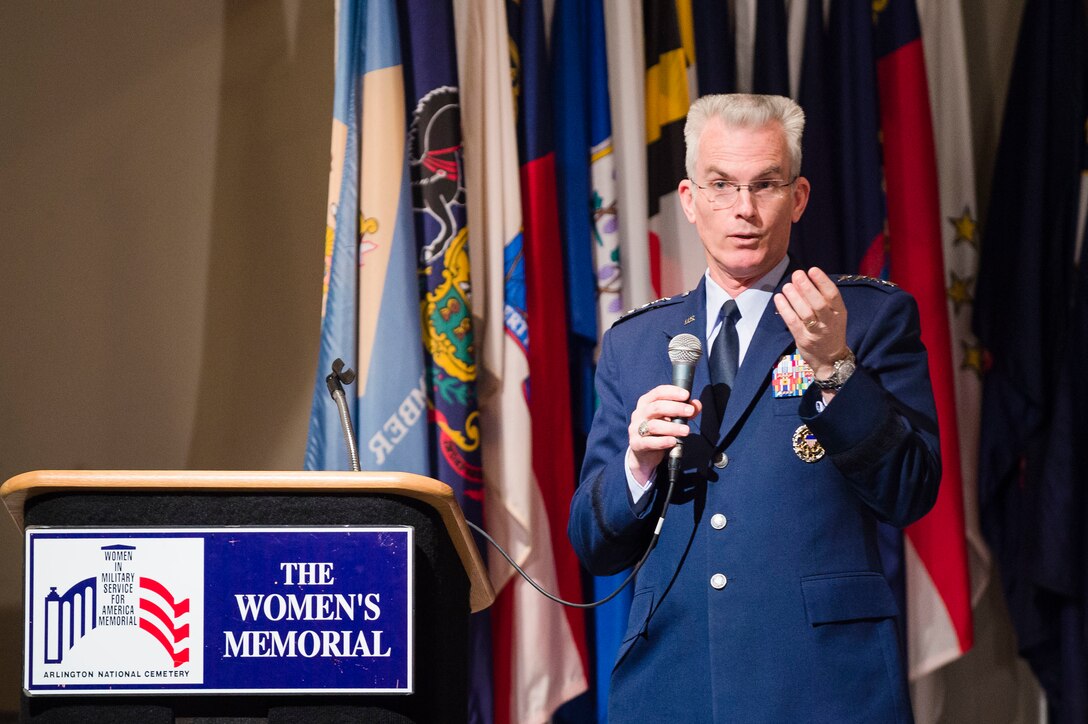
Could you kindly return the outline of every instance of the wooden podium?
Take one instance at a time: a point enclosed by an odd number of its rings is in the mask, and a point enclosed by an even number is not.
[[[12,477],[0,489],[0,496],[19,528],[34,527],[139,529],[201,527],[411,526],[413,530],[414,582],[414,692],[402,695],[270,694],[219,696],[204,693],[155,695],[77,696],[23,695],[21,720],[36,722],[174,722],[175,718],[226,719],[254,717],[272,722],[455,722],[467,719],[468,685],[469,614],[487,608],[495,598],[480,554],[450,487],[427,477],[403,473],[173,471],[35,471]]]

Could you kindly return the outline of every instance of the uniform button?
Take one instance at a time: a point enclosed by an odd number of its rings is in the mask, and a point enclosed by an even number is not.
[[[727,578],[724,574],[716,573],[711,577],[710,582],[711,586],[715,589],[720,590],[726,586],[727,582]]]
[[[712,527],[716,530],[720,530],[724,528],[727,524],[727,519],[725,515],[718,513],[713,515],[710,522]]]
[[[721,469],[725,468],[728,464],[729,460],[727,455],[722,451],[715,456],[713,460],[713,465],[717,468]]]

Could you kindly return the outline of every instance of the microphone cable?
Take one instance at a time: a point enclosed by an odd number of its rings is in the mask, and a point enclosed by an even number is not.
[[[662,529],[666,513],[670,505],[675,485],[674,476],[670,466],[669,482],[662,511],[655,526],[655,529],[646,550],[625,579],[613,592],[600,600],[588,603],[571,602],[560,598],[547,591],[522,569],[500,545],[484,530],[470,521],[466,521],[469,527],[478,533],[498,551],[523,579],[545,597],[561,605],[574,608],[589,609],[600,606],[614,599],[634,578],[645,562],[656,545]]]

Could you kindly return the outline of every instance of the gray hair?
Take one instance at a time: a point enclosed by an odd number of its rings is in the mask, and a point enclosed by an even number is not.
[[[802,155],[801,144],[805,121],[804,112],[796,102],[784,96],[747,94],[715,94],[702,96],[692,104],[687,115],[684,133],[686,148],[686,170],[689,177],[694,178],[697,153],[700,139],[707,122],[712,118],[718,118],[728,127],[760,128],[773,123],[779,123],[784,133],[791,164],[790,177],[800,175]]]

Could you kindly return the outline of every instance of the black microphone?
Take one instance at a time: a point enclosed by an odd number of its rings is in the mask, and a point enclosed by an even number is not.
[[[668,346],[668,353],[673,366],[673,373],[672,384],[686,390],[690,394],[692,389],[695,365],[703,353],[699,339],[693,335],[685,333],[672,338]],[[679,476],[680,462],[683,451],[683,439],[678,439],[676,444],[669,453],[667,469],[670,486],[669,496]],[[673,422],[682,423],[687,422],[684,418],[674,418]],[[664,516],[657,525],[659,531]]]
[[[692,389],[695,366],[702,354],[702,348],[699,339],[693,335],[685,333],[672,338],[668,346],[668,353],[673,366],[672,384],[682,388],[690,393]],[[684,418],[675,418],[675,422],[682,422]]]

